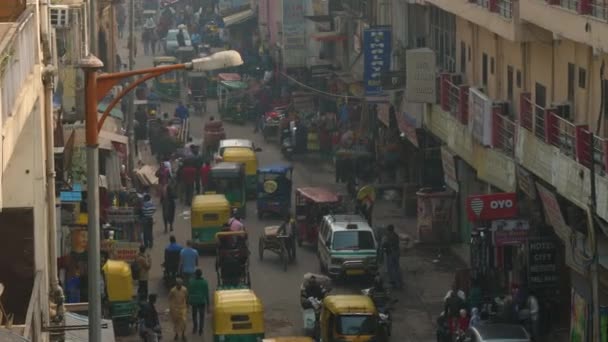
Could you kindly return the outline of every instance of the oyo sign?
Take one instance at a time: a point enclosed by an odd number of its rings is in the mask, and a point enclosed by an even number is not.
[[[497,194],[479,195],[468,196],[466,203],[466,207],[468,218],[470,222],[512,218],[517,216],[517,199],[515,193],[495,193]]]

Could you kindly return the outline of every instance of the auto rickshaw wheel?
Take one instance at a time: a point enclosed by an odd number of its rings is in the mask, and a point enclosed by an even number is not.
[[[258,245],[259,251],[259,259],[262,260],[263,260],[264,248],[265,247],[264,244],[263,237],[260,237],[259,240],[259,247]]]

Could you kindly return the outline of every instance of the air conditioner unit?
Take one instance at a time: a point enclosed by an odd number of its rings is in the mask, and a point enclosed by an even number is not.
[[[69,19],[70,7],[65,5],[49,5],[49,12],[50,22],[53,28],[65,28],[69,27]]]
[[[572,107],[571,103],[567,102],[562,102],[564,103],[557,103],[552,105],[553,108],[555,108],[555,113],[560,117],[571,122],[573,122],[574,117],[573,119]]]

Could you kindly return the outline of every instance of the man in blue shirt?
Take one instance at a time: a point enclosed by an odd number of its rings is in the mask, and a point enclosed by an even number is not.
[[[179,268],[184,282],[188,284],[190,280],[193,276],[198,266],[198,260],[199,256],[198,251],[192,248],[192,242],[188,239],[186,248],[182,249],[180,253],[180,266]]]
[[[180,101],[179,103],[178,101],[178,105],[175,110],[175,116],[179,118],[183,121],[185,121],[189,116],[189,112],[187,107]]]
[[[180,252],[182,251],[182,246],[177,243],[175,236],[170,236],[170,244],[166,247],[165,252],[165,257],[164,266],[167,276],[171,279],[175,279],[178,273],[179,269]]]

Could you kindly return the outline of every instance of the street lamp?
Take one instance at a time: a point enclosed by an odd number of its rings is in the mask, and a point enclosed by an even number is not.
[[[89,319],[89,342],[101,342],[101,321],[100,254],[99,204],[98,141],[99,132],[110,112],[123,97],[140,84],[148,80],[172,71],[183,70],[209,71],[242,65],[243,61],[239,53],[232,50],[220,52],[207,57],[195,59],[190,62],[186,63],[123,72],[98,74],[99,69],[103,68],[103,64],[95,55],[89,55],[82,59],[80,65],[85,75],[85,122],[87,153],[87,179],[88,239],[88,283],[89,303],[88,307]],[[111,102],[105,110],[102,116],[98,121],[98,104],[120,81],[133,76],[140,76],[120,92]]]

